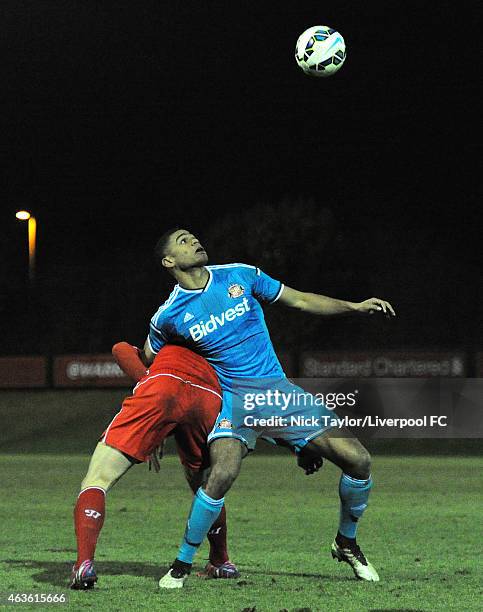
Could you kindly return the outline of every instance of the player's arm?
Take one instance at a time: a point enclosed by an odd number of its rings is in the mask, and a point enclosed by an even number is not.
[[[117,363],[126,375],[136,382],[146,374],[146,367],[141,359],[141,351],[136,347],[126,342],[118,342],[112,348],[112,353]]]
[[[156,355],[152,350],[148,339],[146,339],[143,349],[140,353],[140,357],[145,366],[148,367],[152,364]]]
[[[278,301],[287,306],[309,313],[318,315],[329,316],[355,314],[367,314],[371,315],[377,312],[383,312],[387,317],[395,316],[395,312],[390,303],[379,298],[370,298],[364,301],[358,303],[333,298],[318,294],[303,292],[285,286]]]

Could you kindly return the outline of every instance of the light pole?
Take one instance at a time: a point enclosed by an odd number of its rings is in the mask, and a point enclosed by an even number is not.
[[[36,246],[36,229],[37,225],[35,217],[32,216],[31,213],[25,210],[21,210],[16,213],[16,218],[22,221],[28,221],[28,238],[29,260],[29,281],[33,284],[35,277],[35,268]]]

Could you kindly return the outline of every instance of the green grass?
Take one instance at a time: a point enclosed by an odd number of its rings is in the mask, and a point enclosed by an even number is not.
[[[205,581],[192,574],[184,589],[176,592],[160,592],[156,583],[175,556],[191,499],[176,457],[164,458],[160,475],[148,472],[144,465],[133,468],[109,495],[106,521],[98,546],[96,566],[100,579],[96,590],[89,592],[69,592],[70,604],[48,609],[91,610],[119,610],[220,611],[254,609],[258,612],[303,609],[334,611],[406,611],[481,610],[481,487],[482,459],[477,457],[375,457],[374,466],[375,485],[368,510],[360,525],[359,542],[380,573],[381,583],[366,584],[355,580],[349,567],[332,560],[328,551],[337,524],[338,504],[337,492],[338,471],[327,463],[320,474],[306,478],[291,457],[253,455],[244,462],[242,473],[227,499],[231,556],[242,571],[242,579],[230,581]],[[0,591],[64,592],[76,551],[71,516],[79,484],[88,464],[87,456],[33,455],[0,455],[1,472]],[[196,570],[202,567],[208,551],[204,545],[196,559]]]

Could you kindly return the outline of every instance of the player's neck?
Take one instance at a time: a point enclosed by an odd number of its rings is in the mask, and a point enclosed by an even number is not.
[[[209,272],[205,267],[201,266],[202,267],[196,267],[181,271],[177,269],[176,276],[176,280],[181,287],[188,290],[203,289],[209,281]]]

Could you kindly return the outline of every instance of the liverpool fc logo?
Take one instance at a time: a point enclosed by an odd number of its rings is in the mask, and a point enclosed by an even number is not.
[[[237,298],[243,295],[245,290],[244,291],[244,287],[238,284],[232,284],[228,289],[228,293],[229,297],[233,298]]]

